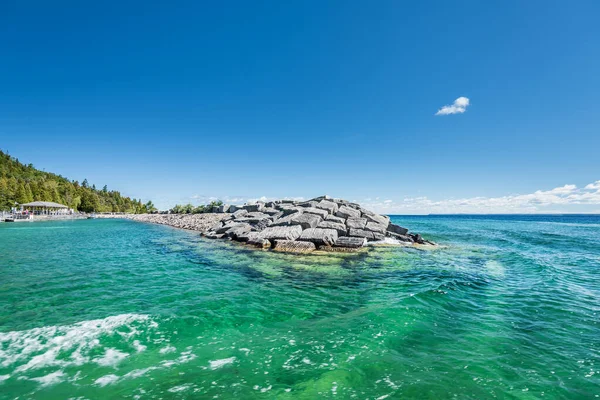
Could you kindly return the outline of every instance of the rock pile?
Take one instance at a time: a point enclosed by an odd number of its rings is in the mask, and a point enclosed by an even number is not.
[[[131,214],[123,216],[106,216],[107,218],[125,218],[140,222],[154,223],[171,226],[177,228],[192,230],[201,232],[205,232],[228,216],[225,214],[219,214],[211,213],[209,214]],[[104,218],[104,216],[97,216],[100,218]]]
[[[242,206],[224,205],[213,211],[225,216],[215,225],[205,232],[205,237],[213,239],[228,239],[263,248],[271,248],[276,251],[303,253],[319,250],[339,252],[356,251],[371,241],[380,241],[390,236],[402,242],[434,245],[434,243],[423,239],[419,234],[409,233],[407,229],[390,222],[389,217],[376,214],[348,201],[323,196],[304,202],[285,200],[266,202],[259,202]]]

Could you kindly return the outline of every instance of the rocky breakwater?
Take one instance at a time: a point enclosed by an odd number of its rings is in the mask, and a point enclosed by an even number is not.
[[[207,214],[130,214],[123,216],[108,216],[108,218],[126,218],[134,221],[159,224],[171,226],[177,228],[205,232],[216,225],[222,220],[228,217],[226,214],[212,213]]]
[[[436,245],[432,242],[424,239],[419,234],[409,233],[408,229],[392,223],[388,216],[379,215],[363,208],[358,204],[339,199],[334,199],[324,196],[303,202],[284,200],[249,204],[242,206],[224,205],[213,211],[225,217],[203,234],[208,238],[233,240],[266,249],[297,253],[305,253],[317,250],[336,252],[354,252],[362,248],[369,242],[383,241],[387,236],[405,244]]]

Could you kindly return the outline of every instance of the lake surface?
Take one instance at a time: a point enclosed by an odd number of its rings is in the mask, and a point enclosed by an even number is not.
[[[306,399],[440,399],[453,398],[562,399],[591,399],[600,397],[600,216],[489,216],[485,217],[451,216],[410,217],[394,216],[392,220],[448,247],[433,251],[381,246],[359,255],[297,256],[249,250],[235,244],[204,240],[196,233],[122,220],[101,220],[0,224],[0,398],[67,399],[135,398]]]

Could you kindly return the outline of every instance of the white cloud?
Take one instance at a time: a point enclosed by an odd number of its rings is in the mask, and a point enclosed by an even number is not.
[[[459,97],[450,105],[446,105],[439,109],[435,115],[441,115],[460,114],[465,112],[471,101],[466,97]]]
[[[596,190],[600,189],[600,180],[597,181],[593,183],[588,184],[585,188],[585,189],[590,190]]]
[[[574,185],[566,185],[548,190],[539,190],[529,194],[521,194],[498,197],[477,197],[454,199],[434,200],[424,197],[405,198],[400,201],[368,202],[360,203],[364,206],[377,212],[389,214],[419,214],[470,213],[474,214],[481,213],[545,213],[578,212],[595,212],[600,204],[600,180],[581,189]]]

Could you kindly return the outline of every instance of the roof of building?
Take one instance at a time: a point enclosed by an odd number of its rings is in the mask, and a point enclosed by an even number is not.
[[[43,207],[62,208],[68,208],[67,206],[57,203],[54,202],[38,201],[22,204],[22,206],[29,207]]]

